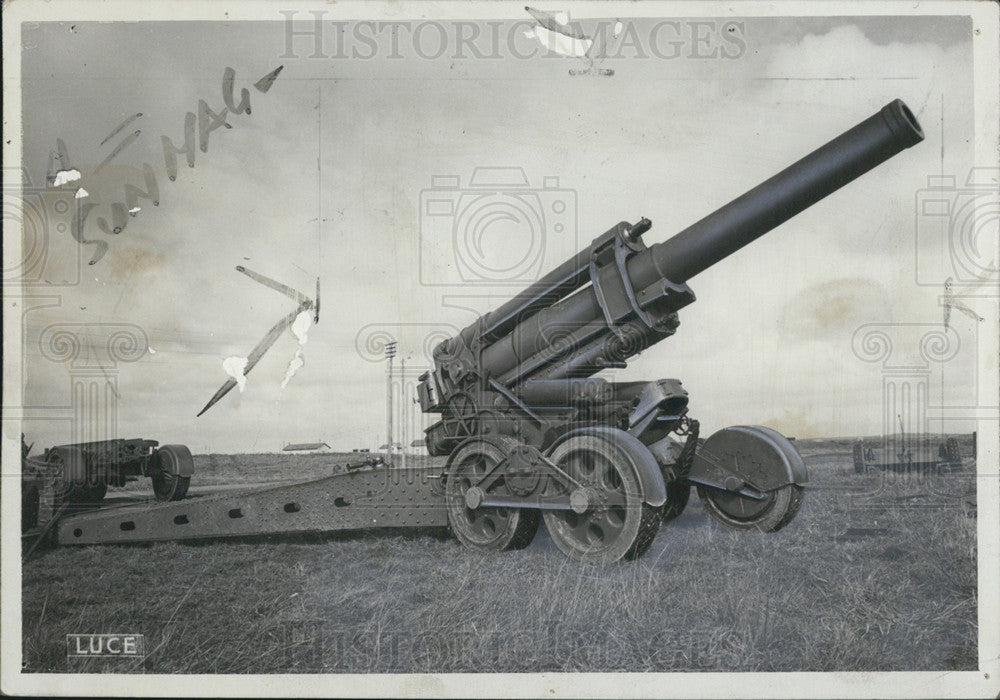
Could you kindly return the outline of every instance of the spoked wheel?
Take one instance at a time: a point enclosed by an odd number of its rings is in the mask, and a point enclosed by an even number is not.
[[[702,485],[697,486],[699,495],[709,513],[718,520],[729,527],[741,530],[756,530],[764,532],[774,532],[785,526],[794,518],[800,507],[804,493],[803,488],[795,484],[788,484],[777,489],[765,493],[763,499],[756,499],[734,492]]]
[[[549,458],[583,487],[586,499],[571,493],[571,502],[576,501],[575,510],[545,510],[543,514],[547,529],[556,545],[569,557],[584,563],[605,563],[640,557],[653,542],[661,517],[661,510],[644,503],[636,471],[627,452],[605,437],[593,435],[577,435],[558,445]]]
[[[517,441],[510,438],[498,438],[491,441],[474,440],[460,447],[453,456],[447,476],[445,491],[449,525],[458,540],[467,547],[480,550],[497,550],[520,549],[528,546],[537,532],[539,521],[538,510],[482,506],[477,504],[477,498],[483,493],[478,491],[477,484],[518,445]],[[503,488],[502,478],[493,484],[493,488]]]
[[[182,476],[179,472],[192,470],[182,468],[182,464],[193,465],[193,459],[188,448],[183,445],[165,445],[156,450],[152,458],[152,482],[155,498],[159,501],[179,501],[185,497],[190,483],[190,476]]]

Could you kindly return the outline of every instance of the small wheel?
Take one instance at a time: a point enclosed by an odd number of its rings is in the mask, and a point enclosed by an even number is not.
[[[467,547],[480,550],[498,550],[521,549],[529,545],[538,529],[539,517],[537,509],[527,509],[481,506],[470,509],[466,497],[467,491],[479,482],[517,446],[517,441],[506,437],[490,441],[472,440],[460,447],[453,455],[445,484],[445,494],[449,525],[458,540]],[[494,482],[495,487],[502,484]]]
[[[152,480],[155,498],[159,501],[178,501],[183,499],[187,492],[190,481],[190,477],[184,477],[161,472],[153,475]]]
[[[767,493],[762,501],[721,489],[702,485],[697,486],[699,495],[709,513],[728,527],[741,530],[756,530],[764,532],[774,532],[785,526],[793,519],[800,508],[804,493],[803,487],[793,484],[788,484]]]
[[[190,483],[190,477],[180,475],[180,471],[190,471],[193,467],[193,459],[188,448],[182,445],[165,445],[156,450],[152,458],[152,482],[155,498],[159,501],[179,501],[185,497]],[[184,464],[188,465],[187,469],[181,468]]]
[[[662,508],[662,516],[663,522],[669,522],[675,519],[682,514],[690,498],[691,486],[686,480],[678,479],[666,482],[667,499]]]
[[[577,435],[556,446],[550,457],[555,464],[583,486],[591,500],[588,509],[582,513],[571,510],[545,510],[543,514],[547,529],[559,549],[572,559],[585,563],[606,563],[640,557],[653,542],[662,516],[660,509],[644,503],[640,483],[630,457],[612,441],[597,435]]]
[[[80,504],[94,502],[103,499],[107,486],[100,482],[91,484],[86,457],[81,449],[74,447],[57,449],[50,453],[47,461],[55,474],[54,492],[58,502],[69,504]],[[104,491],[100,490],[103,485]]]

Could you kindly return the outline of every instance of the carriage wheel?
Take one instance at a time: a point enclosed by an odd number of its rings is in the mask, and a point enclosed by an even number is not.
[[[586,496],[586,507],[578,503],[578,508],[571,510],[546,510],[543,514],[547,529],[556,545],[570,558],[585,563],[605,563],[640,557],[653,542],[663,511],[644,503],[637,472],[627,452],[605,436],[584,434],[575,436],[556,446],[549,458],[582,486]]]
[[[519,444],[511,438],[503,437],[491,441],[473,440],[460,447],[453,455],[446,479],[445,491],[449,525],[458,540],[467,547],[479,550],[498,550],[521,549],[529,545],[537,531],[539,520],[538,510],[481,506],[476,503],[478,482]]]

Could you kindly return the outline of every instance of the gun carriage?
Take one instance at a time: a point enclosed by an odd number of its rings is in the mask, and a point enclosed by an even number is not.
[[[678,378],[617,382],[604,375],[678,331],[678,312],[696,299],[688,281],[869,170],[924,139],[915,117],[900,99],[668,240],[648,246],[649,219],[621,222],[499,307],[433,349],[433,369],[420,376],[417,395],[423,412],[441,416],[425,433],[429,453],[447,460],[402,470],[384,462],[366,464],[315,481],[211,494],[155,505],[141,503],[71,516],[60,521],[55,540],[65,545],[396,527],[448,527],[465,546],[484,550],[518,549],[530,543],[543,519],[558,548],[583,563],[637,558],[650,546],[661,522],[678,517],[695,488],[709,513],[731,528],[774,532],[791,522],[802,502],[807,467],[789,439],[768,427],[749,425],[726,427],[701,441],[698,422],[689,413],[689,395]],[[143,453],[137,473],[156,476],[155,466],[182,479],[191,475],[190,455],[169,469]],[[187,483],[177,485],[166,497],[180,498]]]
[[[432,455],[450,455],[445,484],[449,521],[457,537],[470,547],[492,549],[519,548],[530,542],[542,517],[556,544],[571,557],[585,561],[636,558],[649,546],[661,520],[674,518],[683,510],[694,485],[710,514],[732,528],[776,531],[788,523],[799,509],[807,474],[803,461],[789,440],[768,427],[738,426],[721,429],[699,445],[699,423],[688,415],[689,396],[678,379],[668,378],[645,382],[615,382],[597,375],[626,366],[627,360],[677,332],[678,311],[696,300],[688,281],[821,199],[924,138],[915,117],[899,99],[882,110],[753,189],[664,242],[649,246],[645,242],[651,221],[620,222],[515,297],[434,348],[434,369],[421,376],[418,392],[422,411],[442,415],[426,432],[426,443]]]

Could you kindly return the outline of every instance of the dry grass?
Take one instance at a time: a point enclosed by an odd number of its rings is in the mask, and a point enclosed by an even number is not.
[[[782,532],[766,535],[732,532],[709,518],[695,498],[681,517],[661,530],[650,552],[639,561],[606,567],[579,566],[565,558],[542,531],[526,551],[487,555],[470,551],[436,533],[376,533],[235,543],[69,548],[45,552],[24,564],[23,648],[26,671],[140,671],[162,673],[541,671],[646,671],[921,670],[974,669],[977,661],[975,523],[961,505],[972,488],[970,461],[962,474],[912,478],[854,475],[848,440],[800,443],[813,479],[798,518]],[[196,477],[201,483],[313,477],[328,473],[336,456],[208,456],[198,457]],[[66,661],[66,633],[131,632],[146,635],[148,656],[136,669],[117,661]]]

